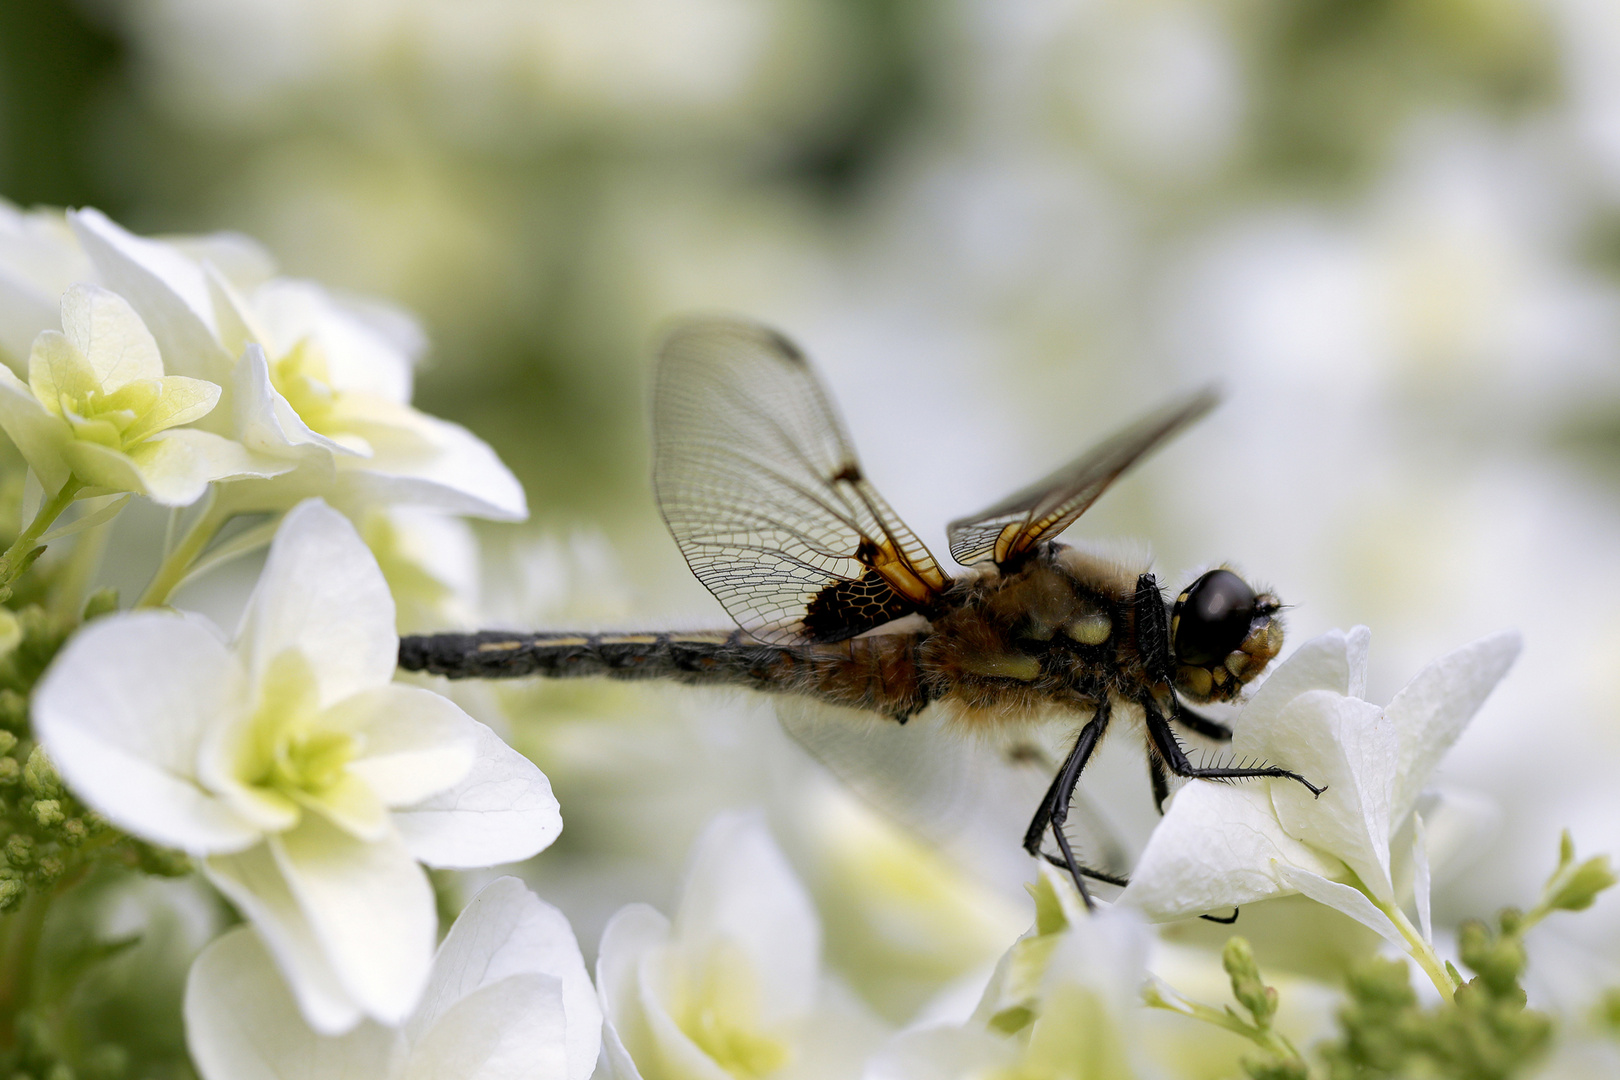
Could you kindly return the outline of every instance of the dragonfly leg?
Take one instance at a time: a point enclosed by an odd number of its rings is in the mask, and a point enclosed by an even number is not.
[[[1026,832],[1024,847],[1030,854],[1042,857],[1068,871],[1088,908],[1095,906],[1083,879],[1087,876],[1108,882],[1123,883],[1115,876],[1093,871],[1077,862],[1064,829],[1071,801],[1081,773],[1107,726],[1110,713],[1110,701],[1105,697],[1099,704],[1091,720],[1084,726],[1044,797]],[[1044,835],[1049,828],[1061,852],[1061,859],[1045,854],[1042,850]]]
[[[1173,720],[1202,737],[1219,742],[1230,742],[1233,737],[1233,730],[1226,725],[1202,714],[1179,702]]]
[[[1151,785],[1156,808],[1162,818],[1164,812],[1163,805],[1169,795],[1167,779],[1164,767],[1158,755],[1150,752],[1148,758]]]
[[[1315,796],[1319,796],[1327,788],[1317,786],[1299,774],[1283,768],[1271,766],[1253,767],[1215,767],[1193,766],[1165,717],[1150,695],[1145,695],[1139,700],[1144,711],[1149,738],[1171,772],[1180,777],[1225,780],[1269,777],[1291,779],[1303,785]]]

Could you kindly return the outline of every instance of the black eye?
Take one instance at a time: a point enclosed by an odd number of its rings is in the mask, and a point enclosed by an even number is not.
[[[1199,666],[1213,665],[1238,647],[1248,633],[1255,606],[1255,594],[1241,578],[1227,570],[1214,570],[1203,575],[1188,588],[1176,602],[1172,616],[1175,625],[1173,649],[1181,663]]]

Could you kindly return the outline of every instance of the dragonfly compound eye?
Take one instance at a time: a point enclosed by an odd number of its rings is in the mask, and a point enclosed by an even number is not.
[[[1172,647],[1180,664],[1202,666],[1216,664],[1241,645],[1249,631],[1256,604],[1255,592],[1232,571],[1217,569],[1203,575],[1178,597],[1172,612]]]

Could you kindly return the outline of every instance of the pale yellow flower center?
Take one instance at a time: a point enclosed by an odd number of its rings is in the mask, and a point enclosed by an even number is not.
[[[246,784],[276,792],[289,798],[322,796],[341,781],[360,747],[351,733],[320,727],[316,680],[303,654],[291,648],[275,657],[266,671],[260,702],[250,721],[250,736],[245,742],[239,775]]]
[[[339,393],[332,387],[326,355],[320,345],[307,337],[270,365],[271,384],[288,402],[310,429],[329,435]]]
[[[746,954],[733,944],[723,943],[708,951],[688,972],[688,977],[677,990],[671,1013],[681,1030],[725,1071],[740,1080],[755,1080],[781,1068],[790,1058],[789,1046],[780,1038],[759,1029],[757,1010],[758,976]]]

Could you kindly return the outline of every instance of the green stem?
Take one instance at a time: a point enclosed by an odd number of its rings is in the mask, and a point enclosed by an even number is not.
[[[162,606],[183,580],[191,567],[213,539],[231,514],[222,511],[216,496],[216,500],[202,512],[175,547],[164,560],[153,579],[137,603],[138,608]]]
[[[84,485],[77,477],[70,475],[60,490],[40,508],[33,521],[21,532],[13,543],[0,557],[0,587],[8,586],[28,564],[30,555],[34,552],[37,540],[71,504]]]
[[[1375,904],[1389,917],[1408,944],[1408,952],[1430,978],[1444,1000],[1449,1003],[1453,1000],[1458,984],[1451,976],[1442,960],[1398,905],[1385,905],[1375,900]]]
[[[49,893],[35,892],[23,899],[16,910],[0,918],[0,974],[0,1048],[15,1048],[17,1039],[16,1019],[31,1003],[37,954],[51,898]]]
[[[1263,1028],[1244,1021],[1229,1009],[1225,1010],[1181,997],[1178,992],[1174,998],[1167,997],[1154,987],[1144,989],[1144,1002],[1149,1006],[1163,1009],[1228,1030],[1250,1041],[1279,1058],[1290,1060],[1300,1060],[1300,1055],[1288,1039],[1268,1026]]]

